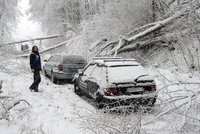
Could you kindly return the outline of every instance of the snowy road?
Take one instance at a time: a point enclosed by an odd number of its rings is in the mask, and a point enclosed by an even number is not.
[[[16,76],[11,75],[7,74],[0,74],[5,78],[3,90],[4,90],[4,94],[12,92],[15,97],[16,94],[19,98],[27,100],[31,105],[27,113],[26,113],[21,117],[21,121],[16,122],[19,126],[15,133],[18,133],[20,128],[23,134],[34,133],[39,133],[43,131],[49,134],[63,134],[70,133],[72,134],[81,133],[80,128],[74,119],[73,110],[76,105],[94,108],[79,97],[73,93],[73,86],[65,84],[66,85],[58,85],[52,84],[50,80],[42,76],[42,81],[40,85],[40,92],[38,93],[30,92],[29,87],[32,81],[32,77],[31,73],[29,74],[20,74]],[[13,116],[17,116],[15,113]],[[11,131],[11,134],[13,130],[7,130]]]
[[[84,99],[76,95],[73,91],[73,85],[68,84],[56,85],[42,75],[42,81],[39,88],[40,92],[38,93],[30,92],[29,87],[32,82],[32,75],[28,67],[26,62],[17,61],[17,63],[9,66],[0,73],[0,79],[4,80],[2,91],[4,92],[0,95],[7,95],[14,96],[17,98],[27,100],[30,104],[30,108],[24,103],[18,105],[10,111],[9,115],[10,121],[4,120],[0,120],[0,134],[89,134],[85,129],[91,129],[90,133],[105,133],[112,132],[122,134],[130,129],[131,131],[134,129],[142,134],[178,134],[186,131],[189,134],[200,134],[200,127],[198,119],[200,118],[199,103],[195,104],[189,103],[184,107],[175,111],[165,114],[166,111],[182,103],[191,100],[192,93],[200,93],[199,85],[174,85],[167,88],[162,88],[164,87],[172,82],[188,81],[189,82],[200,82],[200,78],[198,74],[193,76],[192,78],[187,74],[181,74],[171,73],[168,69],[167,71],[163,70],[152,72],[155,73],[158,89],[158,96],[159,100],[156,105],[162,101],[162,104],[155,108],[155,110],[151,113],[136,113],[129,115],[121,116],[123,115],[109,114],[100,112]],[[178,101],[170,105],[164,104],[171,101],[171,99],[177,99],[177,97],[185,97],[184,101]],[[200,96],[197,94],[193,103],[200,101]],[[186,118],[183,114],[187,114],[191,118]],[[189,112],[185,113],[185,109],[186,107]],[[143,126],[137,126],[142,122]],[[139,127],[139,129],[135,129],[135,127]],[[193,119],[195,116],[196,120]],[[81,115],[80,117],[76,115]],[[158,117],[159,115],[163,116]]]

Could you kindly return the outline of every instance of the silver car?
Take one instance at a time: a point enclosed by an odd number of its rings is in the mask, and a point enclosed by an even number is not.
[[[86,60],[81,56],[79,55],[53,55],[55,56],[51,56],[48,61],[44,61],[46,62],[43,67],[43,69],[45,76],[49,76],[51,78],[52,82],[56,84],[59,80],[72,80],[75,73],[76,74],[78,71],[78,69],[83,69],[87,64]]]

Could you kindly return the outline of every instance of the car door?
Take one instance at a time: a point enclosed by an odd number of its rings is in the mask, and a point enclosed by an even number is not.
[[[91,74],[88,78],[86,82],[87,84],[87,89],[90,95],[93,96],[94,96],[94,95],[97,91],[99,89],[99,85],[102,80],[102,72],[103,74],[102,70],[103,71],[102,67],[98,66],[95,66],[92,72],[91,73]]]
[[[80,89],[89,94],[88,90],[87,89],[87,83],[89,79],[91,76],[90,76],[95,67],[95,65],[92,65],[92,64],[88,66],[83,72],[82,76],[79,77],[79,81],[78,86],[79,84]]]

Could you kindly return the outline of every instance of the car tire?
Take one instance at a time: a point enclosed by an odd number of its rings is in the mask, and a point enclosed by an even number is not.
[[[81,95],[81,91],[79,87],[75,84],[74,85],[74,91],[77,95]]]
[[[55,84],[57,84],[58,80],[59,79],[56,79],[53,72],[51,74],[51,81]]]
[[[105,102],[99,97],[96,98],[97,106],[98,109],[103,109],[105,106]]]
[[[105,104],[101,102],[98,102],[97,107],[99,109],[103,109],[105,106]]]

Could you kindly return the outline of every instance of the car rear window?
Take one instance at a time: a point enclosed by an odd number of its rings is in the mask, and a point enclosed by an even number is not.
[[[120,66],[112,67],[108,67],[108,78],[110,82],[117,83],[126,82],[130,82],[134,81],[138,76],[149,74],[148,73],[142,66],[138,65],[139,66]]]
[[[86,64],[86,63],[85,59],[81,57],[71,56],[69,57],[64,57],[63,60],[63,64]]]

